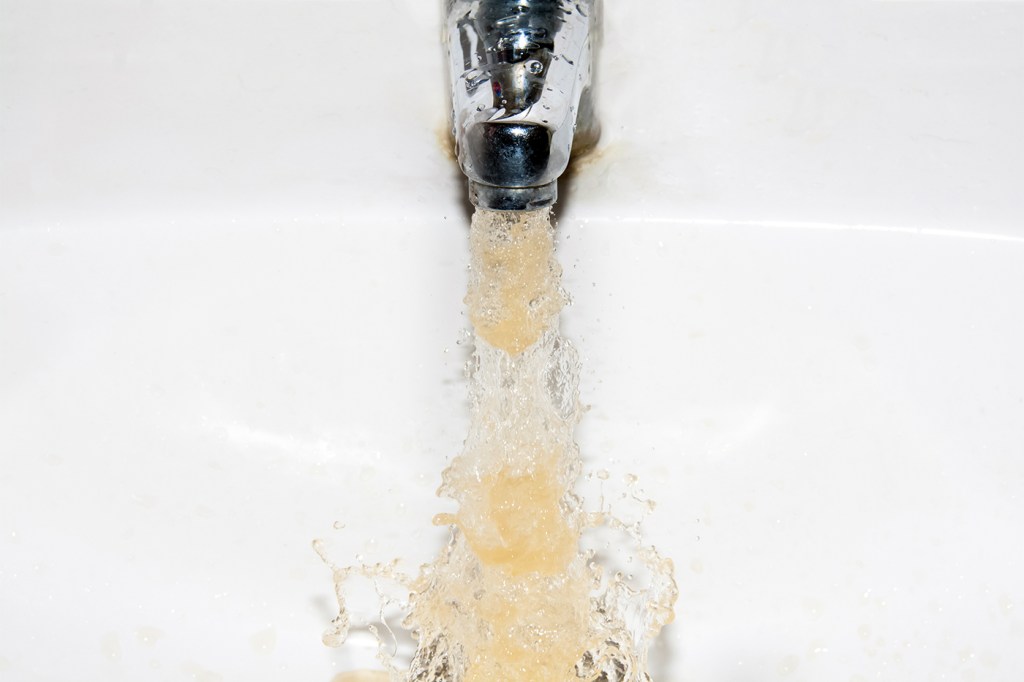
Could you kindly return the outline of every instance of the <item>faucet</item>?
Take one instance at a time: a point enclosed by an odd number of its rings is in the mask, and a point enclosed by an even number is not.
[[[452,123],[459,165],[468,179],[470,201],[479,208],[508,211],[534,210],[550,206],[557,200],[557,180],[568,165],[571,153],[595,145],[600,130],[593,113],[591,79],[599,0],[446,0],[445,42],[447,46],[452,103]]]

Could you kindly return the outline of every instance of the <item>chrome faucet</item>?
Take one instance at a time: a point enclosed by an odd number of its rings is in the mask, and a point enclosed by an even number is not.
[[[557,197],[557,179],[567,167],[572,150],[595,144],[599,131],[593,112],[591,88],[592,59],[596,36],[598,0],[446,0],[445,37],[449,58],[453,129],[459,163],[469,182],[469,198],[475,206],[495,210],[530,210],[552,205]]]

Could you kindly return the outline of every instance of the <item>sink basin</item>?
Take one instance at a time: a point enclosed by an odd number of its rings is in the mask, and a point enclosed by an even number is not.
[[[0,52],[0,481],[0,678],[9,680],[333,680],[353,668],[373,667],[375,644],[362,634],[340,651],[319,642],[335,609],[328,571],[309,545],[322,537],[335,560],[427,562],[447,539],[429,520],[452,503],[434,497],[441,468],[459,450],[467,425],[463,304],[468,216],[464,182],[445,148],[445,90],[436,6],[419,0],[230,2],[5,0]],[[654,679],[667,681],[938,680],[1016,681],[1024,667],[1020,527],[1024,512],[1024,194],[1023,5],[1015,3],[688,3],[648,0],[644,11],[608,1],[598,94],[604,139],[561,185],[558,252],[573,301],[562,322],[584,358],[581,398],[590,407],[577,433],[588,469],[634,474],[659,507],[645,525],[647,537],[677,564],[678,616],[651,653]]]

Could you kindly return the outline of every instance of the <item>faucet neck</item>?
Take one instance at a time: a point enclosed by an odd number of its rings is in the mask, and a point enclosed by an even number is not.
[[[557,179],[567,167],[577,129],[593,138],[597,127],[582,118],[590,117],[589,92],[591,80],[592,31],[595,20],[595,0],[448,0],[447,36],[453,103],[453,125],[460,165],[469,179],[471,200],[480,207],[519,211],[555,202]]]

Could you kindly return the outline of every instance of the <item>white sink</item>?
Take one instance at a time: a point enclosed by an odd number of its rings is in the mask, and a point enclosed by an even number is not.
[[[373,659],[367,640],[333,651],[318,641],[335,608],[328,573],[309,545],[326,537],[336,558],[429,560],[446,537],[428,521],[451,505],[432,494],[466,430],[462,299],[467,261],[465,187],[443,147],[446,99],[436,3],[413,0],[342,1],[0,0],[0,679],[19,681],[136,680],[324,681]],[[559,251],[574,302],[563,323],[584,358],[583,400],[592,406],[577,434],[589,468],[636,474],[659,507],[646,526],[650,539],[677,563],[678,615],[651,656],[661,682],[1019,680],[1024,668],[1024,496],[1024,134],[1024,5],[1017,3],[768,3],[608,2],[599,83],[604,142],[562,189]]]

